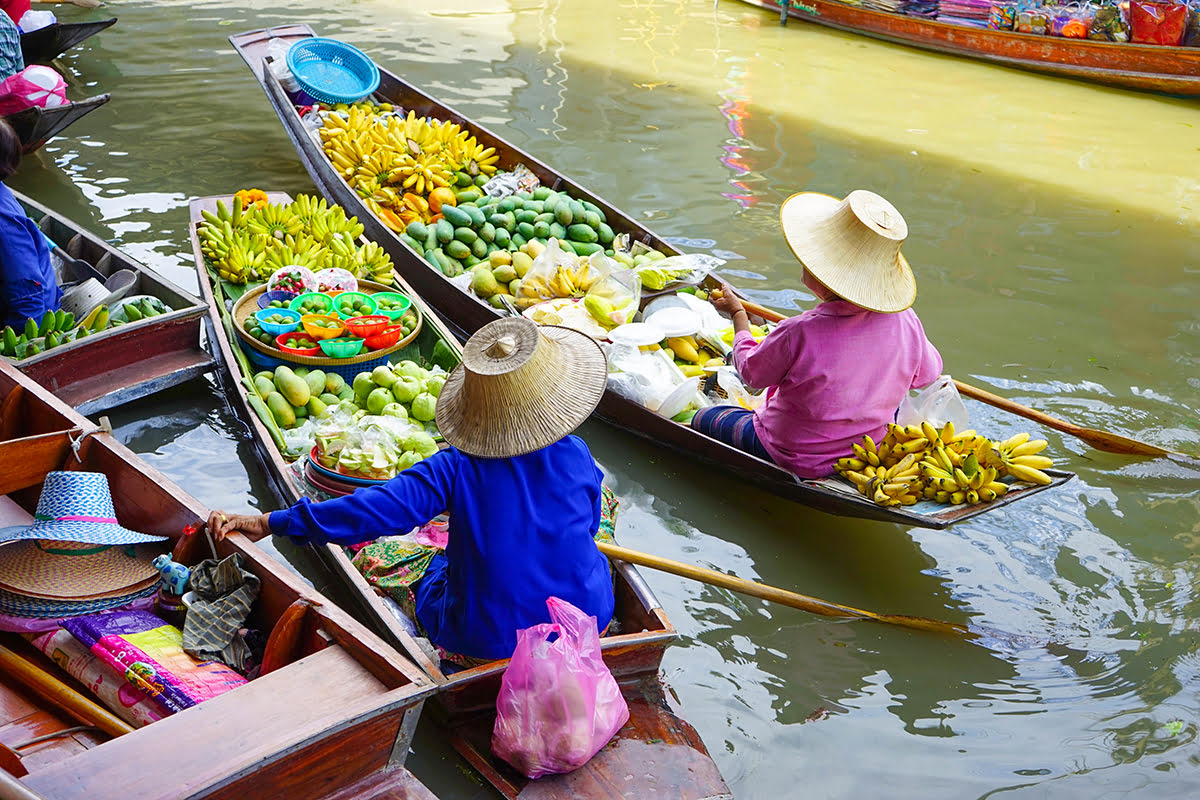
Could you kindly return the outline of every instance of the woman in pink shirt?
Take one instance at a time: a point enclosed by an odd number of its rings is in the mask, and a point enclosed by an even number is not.
[[[698,412],[691,425],[706,434],[779,465],[804,478],[828,477],[836,460],[850,453],[851,445],[866,435],[881,440],[908,390],[929,385],[941,375],[942,360],[911,307],[916,295],[915,279],[899,249],[908,232],[904,219],[890,203],[872,192],[856,190],[842,200],[818,193],[800,193],[789,198],[781,209],[781,222],[787,242],[804,267],[803,282],[822,302],[814,308],[779,324],[760,344],[751,335],[746,311],[727,284],[713,302],[717,309],[731,317],[735,328],[733,363],[747,385],[768,390],[766,402],[753,413],[735,406],[715,406]]]

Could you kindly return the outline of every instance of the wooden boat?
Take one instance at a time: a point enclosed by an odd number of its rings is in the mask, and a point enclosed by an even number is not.
[[[798,478],[780,467],[701,434],[690,427],[665,418],[611,390],[606,392],[595,415],[615,426],[734,475],[778,495],[833,514],[880,520],[927,528],[944,528],[1050,487],[1021,486],[995,502],[968,506],[940,506],[930,503],[909,507],[883,508],[857,493],[849,483],[840,479],[807,480]],[[308,134],[281,84],[264,66],[270,40],[293,41],[315,35],[307,25],[288,25],[231,36],[230,40],[258,78],[311,177],[328,200],[341,205],[363,222],[367,236],[389,250],[398,272],[464,337],[497,317],[501,313],[468,291],[459,288],[384,225],[335,171],[319,144]],[[611,228],[670,256],[679,252],[609,204],[522,151],[380,68],[381,80],[378,94],[397,106],[441,119],[452,119],[471,131],[484,146],[494,147],[501,156],[499,166],[508,170],[520,162],[533,171],[546,186],[588,199],[603,209]],[[1054,486],[1069,479],[1072,473],[1054,472]]]
[[[135,272],[136,281],[125,297],[151,295],[173,310],[156,317],[104,330],[11,363],[82,413],[93,414],[148,395],[196,377],[213,368],[214,360],[201,345],[201,328],[207,319],[207,309],[199,299],[110,245],[103,240],[23,194],[13,192],[22,206],[43,232],[69,256],[90,264],[104,279],[123,269]]]
[[[20,41],[25,64],[47,64],[88,38],[118,22],[116,17],[103,20],[76,22],[56,22],[37,30],[21,34]]]
[[[1108,42],[984,29],[923,18],[874,10],[833,0],[788,0],[787,12],[790,16],[829,27],[946,54],[975,58],[993,63],[1047,74],[1084,80],[1116,87],[1187,96],[1200,96],[1200,48]],[[781,4],[775,0],[741,0],[779,15]]]
[[[621,633],[601,639],[605,660],[622,687],[632,715],[614,741],[577,772],[530,781],[490,753],[496,696],[506,660],[447,675],[398,620],[386,601],[362,577],[341,547],[328,545],[315,549],[333,574],[347,587],[359,610],[390,642],[398,646],[438,683],[439,691],[430,707],[456,749],[505,797],[572,798],[659,797],[713,799],[731,796],[695,729],[669,710],[658,670],[665,650],[679,635],[638,573],[631,565],[616,562],[617,616]],[[246,391],[249,375],[224,302],[224,282],[216,283],[205,265],[196,229],[204,210],[214,211],[218,197],[192,200],[190,231],[201,289],[212,315],[215,349],[221,359],[230,402],[253,430],[256,450],[281,504],[287,507],[311,491],[277,447],[267,426],[249,405]],[[456,355],[462,353],[455,340],[411,286],[399,278],[396,289],[410,297],[424,320],[416,340],[391,356],[391,361],[427,359],[439,341],[446,343]],[[289,202],[287,194],[271,193],[271,202]],[[626,776],[638,776],[631,786]]]
[[[281,667],[203,703],[135,729],[91,699],[89,691],[16,633],[0,633],[0,744],[0,796],[6,800],[101,800],[105,798],[324,798],[328,800],[361,797],[431,800],[435,798],[403,767],[422,702],[435,691],[435,684],[385,643],[243,537],[235,535],[214,544],[219,559],[237,553],[262,584],[247,624],[276,637],[266,647]],[[133,529],[171,537],[174,559],[190,565],[213,555],[206,534],[185,535],[185,527],[203,524],[208,512],[201,504],[106,433],[7,364],[0,364],[0,456],[7,466],[0,478],[0,493],[32,515],[45,473],[59,469],[103,472],[108,478],[120,521]]]
[[[74,122],[108,102],[110,98],[109,92],[86,99],[72,102],[53,108],[32,107],[3,117],[11,125],[22,143],[22,153],[28,154],[38,150],[50,139],[60,134]]]

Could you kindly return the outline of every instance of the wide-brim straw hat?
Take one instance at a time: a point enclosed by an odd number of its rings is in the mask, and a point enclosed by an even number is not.
[[[529,453],[552,444],[576,429],[595,410],[607,383],[607,359],[596,341],[586,334],[561,326],[538,326],[525,318],[500,318],[478,330],[464,345],[462,363],[451,373],[441,391],[436,408],[436,424],[446,442],[468,454],[488,458],[510,457]]]
[[[81,542],[109,545],[139,544],[165,540],[166,537],[141,533],[121,526],[117,519],[107,477],[101,473],[77,471],[57,471],[46,474],[32,525],[9,526],[0,530],[0,543],[34,539]]]
[[[916,283],[911,269],[899,249],[909,233],[904,218],[886,199],[870,191],[855,190],[841,200],[821,193],[806,192],[793,195],[783,203],[780,213],[781,224],[787,243],[806,271],[827,288],[849,302],[872,311],[895,313],[909,308],[916,298]]]
[[[33,598],[55,601],[100,600],[136,592],[154,585],[161,576],[152,563],[154,552],[146,546],[110,546],[68,541],[46,540],[23,540],[0,545],[0,589]]]

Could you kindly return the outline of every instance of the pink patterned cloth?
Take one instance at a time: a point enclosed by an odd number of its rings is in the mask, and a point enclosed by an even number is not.
[[[896,313],[872,312],[844,300],[825,301],[814,308],[782,322],[759,344],[748,331],[735,335],[733,361],[744,381],[755,388],[771,389],[765,402],[755,413],[755,429],[762,444],[777,464],[804,478],[822,478],[832,473],[835,460],[849,454],[851,444],[866,435],[881,439],[909,389],[927,386],[940,376],[943,364],[940,354],[927,339],[919,319],[911,309]]]

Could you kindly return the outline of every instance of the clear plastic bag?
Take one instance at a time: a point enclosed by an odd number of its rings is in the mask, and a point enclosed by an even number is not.
[[[354,275],[345,269],[337,268],[327,268],[316,272],[314,276],[317,283],[317,292],[336,293],[358,290],[358,280]]]
[[[641,282],[638,272],[634,270],[620,270],[609,274],[592,285],[583,299],[583,305],[587,312],[605,328],[609,329],[632,321],[639,309],[641,293]]]
[[[317,291],[318,282],[314,272],[307,267],[296,265],[289,265],[276,270],[267,281],[267,291],[285,291],[300,294],[307,292]]]
[[[637,268],[642,278],[642,283],[650,290],[657,291],[681,285],[692,285],[700,283],[713,269],[725,263],[725,260],[706,254],[682,254],[657,260]]]
[[[629,718],[628,706],[612,674],[602,659],[596,620],[564,600],[551,596],[547,602],[552,623],[535,625],[517,632],[517,646],[502,679],[496,703],[497,714],[492,737],[492,751],[529,778],[572,771],[582,766],[610,740]],[[556,633],[555,641],[547,640]]]
[[[545,300],[561,297],[582,297],[599,281],[610,274],[613,266],[601,251],[585,258],[563,250],[556,239],[551,239],[549,243],[537,257],[523,279],[519,288],[515,305],[522,310]]]
[[[956,428],[960,430],[968,429],[969,416],[951,376],[943,375],[932,384],[919,391],[915,397],[910,395],[905,397],[897,414],[896,422],[900,425],[918,425],[926,421],[939,430],[947,422],[953,422]]]
[[[716,371],[716,384],[725,392],[726,398],[725,404],[737,405],[747,410],[753,411],[762,406],[766,399],[767,390],[756,393],[747,387],[734,367],[719,367]]]

